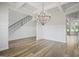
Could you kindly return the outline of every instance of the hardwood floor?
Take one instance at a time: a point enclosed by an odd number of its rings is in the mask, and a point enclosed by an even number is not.
[[[0,56],[4,56],[13,57],[64,57],[65,56],[65,52],[66,46],[65,47],[66,44],[65,43],[57,42],[49,40],[42,39],[38,40],[34,40],[37,38],[33,37],[32,38],[28,38],[17,40],[11,41],[10,44],[10,49],[3,51],[0,52]]]

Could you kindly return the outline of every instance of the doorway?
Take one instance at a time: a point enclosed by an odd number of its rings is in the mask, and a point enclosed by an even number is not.
[[[79,12],[74,12],[76,13],[69,14],[67,17],[66,22],[66,26],[67,40],[67,50],[68,48],[67,52],[69,53],[69,55],[73,56],[75,52],[74,51],[79,48],[79,17],[78,19],[79,15]]]

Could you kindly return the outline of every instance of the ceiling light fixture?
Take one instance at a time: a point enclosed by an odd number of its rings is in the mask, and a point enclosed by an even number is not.
[[[44,9],[44,3],[42,3],[42,10],[38,16],[38,19],[42,25],[44,25],[50,20],[51,16],[47,14],[47,13]]]

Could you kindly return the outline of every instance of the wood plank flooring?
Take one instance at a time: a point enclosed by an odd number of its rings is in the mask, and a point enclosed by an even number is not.
[[[57,42],[49,40],[42,39],[38,40],[34,40],[37,38],[33,37],[29,37],[31,38],[19,39],[21,40],[15,40],[10,42],[10,49],[6,50],[0,52],[0,56],[13,57],[64,57],[65,56],[65,52],[66,46],[65,47],[66,44],[65,43]]]

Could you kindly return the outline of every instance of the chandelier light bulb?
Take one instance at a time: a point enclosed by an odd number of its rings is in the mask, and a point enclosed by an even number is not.
[[[38,19],[43,26],[45,24],[50,20],[51,16],[50,17],[44,9],[44,2],[42,6],[42,11],[39,13],[38,18]]]

